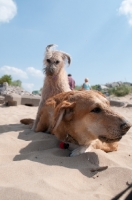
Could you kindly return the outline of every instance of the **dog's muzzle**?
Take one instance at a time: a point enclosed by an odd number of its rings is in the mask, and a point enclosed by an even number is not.
[[[55,74],[56,70],[56,66],[52,65],[49,66],[44,68],[44,71],[47,76],[53,76]]]
[[[122,135],[126,134],[127,131],[131,128],[132,124],[131,124],[127,121],[126,121],[120,125],[120,128],[122,132]]]
[[[117,142],[123,137],[121,136],[117,138],[113,138],[115,139],[108,138],[105,136],[99,136],[98,138],[103,142],[110,143],[115,142]]]
[[[102,142],[107,142],[108,143],[115,142],[119,141],[122,137],[122,136],[126,134],[129,129],[131,128],[132,124],[131,125],[128,121],[124,121],[120,126],[119,132],[119,136],[117,137],[118,136],[111,138],[113,137],[109,138],[105,135],[102,135],[98,137]]]

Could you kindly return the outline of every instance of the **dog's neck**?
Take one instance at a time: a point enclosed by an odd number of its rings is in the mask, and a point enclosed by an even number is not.
[[[61,70],[59,74],[55,74],[52,76],[45,76],[45,77],[42,93],[43,99],[45,99],[45,100],[50,97],[54,95],[59,93],[71,91],[70,86],[69,88],[68,78],[66,72],[63,70]]]
[[[58,75],[55,75],[51,78],[55,81],[58,79]]]

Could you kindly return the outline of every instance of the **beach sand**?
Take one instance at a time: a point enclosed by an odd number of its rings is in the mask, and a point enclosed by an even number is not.
[[[127,183],[132,183],[132,127],[119,143],[118,151],[109,153],[106,153],[101,150],[97,150],[74,157],[69,157],[70,150],[65,149],[59,149],[59,141],[52,135],[40,132],[41,133],[35,133],[29,129],[28,125],[19,124],[20,119],[25,118],[35,118],[38,107],[17,106],[7,107],[0,105],[0,200],[65,200],[69,199],[80,200],[109,200],[127,187]],[[124,116],[132,123],[132,108],[116,107],[111,108]],[[107,169],[100,171],[93,171],[99,166],[108,166]],[[122,100],[124,100],[132,102],[129,96]]]

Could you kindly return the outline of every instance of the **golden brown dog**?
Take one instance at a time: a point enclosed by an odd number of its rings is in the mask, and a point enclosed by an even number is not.
[[[91,147],[91,143],[94,148],[99,148],[107,152],[117,150],[118,142],[122,137],[130,129],[131,125],[126,119],[113,111],[110,106],[109,102],[104,95],[96,91],[89,90],[91,91],[73,91],[61,93],[50,98],[46,101],[45,105],[41,108],[40,118],[39,122],[35,130],[37,132],[43,131],[44,132],[49,132],[55,135],[60,141],[77,144],[81,147],[74,150],[71,155],[72,156],[89,151]],[[32,121],[29,119],[23,119],[20,123],[28,124]]]

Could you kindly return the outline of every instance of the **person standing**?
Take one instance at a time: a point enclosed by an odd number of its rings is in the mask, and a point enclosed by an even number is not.
[[[71,90],[75,89],[75,80],[73,79],[71,74],[68,74],[68,78],[69,84]]]
[[[82,89],[85,90],[91,90],[91,86],[90,86],[88,78],[86,78],[85,77],[84,82],[82,86]]]

